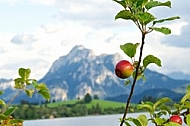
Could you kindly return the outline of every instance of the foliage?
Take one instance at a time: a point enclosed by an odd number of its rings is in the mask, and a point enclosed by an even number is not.
[[[70,101],[64,101],[53,103],[46,103],[39,105],[32,105],[27,102],[24,103],[26,104],[22,104],[15,106],[18,108],[13,114],[14,117],[20,118],[28,120],[35,119],[40,119],[54,117],[54,118],[63,117],[70,117],[83,116],[90,115],[94,115],[114,114],[119,114],[123,112],[125,108],[124,107],[124,103],[108,101],[100,100],[93,100],[89,103],[81,102],[83,100],[72,100]]]
[[[90,103],[92,100],[92,98],[90,94],[88,93],[87,93],[84,98],[84,102],[86,103]]]
[[[16,119],[11,116],[15,111],[18,108],[14,106],[10,106],[11,102],[22,92],[24,91],[28,97],[32,97],[35,92],[36,92],[43,96],[46,100],[50,100],[50,94],[49,90],[45,84],[43,83],[36,83],[38,82],[34,79],[29,79],[31,71],[30,69],[20,68],[18,71],[18,73],[20,77],[15,79],[14,80],[15,85],[14,86],[15,89],[18,90],[18,93],[14,95],[7,105],[1,98],[0,101],[0,105],[3,106],[2,111],[0,113],[0,126],[5,126],[3,125],[9,126],[13,126],[11,125],[18,126],[22,125],[23,121],[24,120],[18,119]],[[4,94],[3,93],[3,91],[0,91],[0,95]]]
[[[131,126],[129,122],[133,122],[135,125],[140,126],[144,126],[148,125],[149,120],[150,121],[157,126],[164,125],[170,126],[173,125],[178,125],[167,121],[169,120],[161,117],[167,114],[169,115],[169,116],[174,114],[184,116],[187,124],[190,125],[189,113],[190,103],[190,98],[189,89],[190,87],[187,88],[187,92],[181,100],[180,103],[175,103],[174,106],[177,109],[174,111],[172,111],[165,105],[173,101],[169,98],[162,98],[157,101],[153,103],[149,101],[147,102],[143,102],[137,106],[140,109],[144,109],[150,113],[150,117],[149,119],[144,115],[140,115],[136,118],[126,118],[130,105],[130,101],[133,95],[133,94],[135,87],[136,82],[140,79],[146,80],[146,77],[144,75],[144,70],[152,63],[160,67],[162,66],[161,61],[159,58],[151,54],[148,55],[143,57],[143,50],[145,42],[146,35],[152,32],[152,31],[156,31],[164,34],[167,35],[171,33],[170,29],[166,27],[156,27],[157,24],[160,24],[164,22],[171,21],[176,19],[180,19],[180,17],[179,16],[175,16],[167,18],[161,19],[157,19],[150,11],[151,9],[159,7],[166,7],[171,8],[171,3],[170,1],[162,2],[154,0],[112,0],[122,6],[124,9],[117,13],[115,17],[115,19],[123,19],[128,21],[129,20],[133,22],[137,27],[140,30],[142,38],[140,43],[134,43],[134,44],[130,42],[123,45],[120,45],[121,50],[130,58],[134,68],[135,69],[132,76],[133,78],[133,82],[129,81],[131,80],[127,80],[124,82],[128,84],[130,83],[132,84],[129,96],[126,104],[126,108],[123,117],[121,120],[120,126],[121,126],[125,123],[127,126]],[[135,56],[138,48],[140,45],[140,52],[138,60],[136,60]]]

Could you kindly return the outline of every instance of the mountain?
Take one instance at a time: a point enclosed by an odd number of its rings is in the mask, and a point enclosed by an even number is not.
[[[183,96],[183,94],[179,93],[177,93],[169,89],[161,88],[153,88],[155,89],[150,89],[146,90],[141,93],[133,95],[132,99],[131,100],[132,103],[138,103],[143,100],[143,99],[148,97],[157,99],[165,97],[169,97],[171,99],[176,102],[179,102],[180,100]],[[122,102],[126,102],[129,95],[127,94],[123,94],[115,97],[108,97],[104,99],[106,100],[115,101]]]
[[[60,57],[59,59],[55,61],[49,71],[39,82],[43,82],[47,84],[50,88],[52,93],[55,100],[61,100],[77,98],[82,98],[86,93],[90,93],[91,95],[95,95],[95,94],[102,98],[103,98],[109,95],[114,96],[121,94],[121,92],[126,92],[126,88],[125,87],[122,83],[122,81],[117,78],[114,73],[114,67],[117,61],[121,59],[122,58],[119,54],[109,55],[104,54],[97,56],[96,56],[92,50],[87,49],[82,46],[75,46],[69,53],[68,55]]]
[[[167,75],[174,79],[188,80],[190,80],[190,74],[186,74],[182,72],[173,72]]]
[[[49,70],[43,78],[38,81],[46,83],[51,93],[51,100],[59,101],[64,100],[80,98],[83,98],[86,93],[90,93],[91,96],[98,95],[98,97],[103,99],[109,97],[113,98],[122,95],[128,95],[130,90],[130,85],[126,86],[124,80],[119,79],[115,76],[114,71],[115,64],[123,58],[118,54],[107,54],[95,55],[92,50],[88,49],[81,45],[77,45],[66,55],[62,56],[54,62]],[[144,95],[140,94],[149,95],[147,94],[153,95],[149,92],[153,91],[153,92],[158,94],[163,91],[167,92],[171,92],[167,95],[172,96],[172,92],[176,93],[177,95],[184,94],[186,86],[190,83],[190,81],[184,80],[179,80],[173,79],[167,76],[148,69],[145,71],[146,81],[141,80],[140,79],[136,85],[134,95],[139,97]],[[13,102],[17,103],[21,100],[26,100],[30,102],[39,102],[43,100],[38,94],[34,94],[33,98],[29,99],[23,93]],[[2,89],[1,86],[3,85],[5,86],[4,91],[8,91],[11,94],[14,92],[9,85],[14,82],[12,80],[5,82],[0,80],[0,89]],[[1,96],[6,100],[10,99],[11,95],[5,94]]]

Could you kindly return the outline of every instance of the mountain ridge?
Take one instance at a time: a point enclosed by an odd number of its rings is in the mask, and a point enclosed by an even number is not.
[[[103,99],[109,97],[116,97],[125,94],[129,94],[130,89],[130,85],[126,86],[124,81],[116,77],[114,71],[115,64],[123,58],[118,54],[106,54],[96,55],[92,50],[88,49],[81,45],[77,45],[66,55],[60,57],[54,62],[49,70],[45,75],[45,76],[38,81],[40,83],[42,82],[47,84],[47,85],[50,90],[52,96],[51,100],[60,101],[72,99],[79,99],[83,98],[86,93],[93,95],[97,95]],[[146,69],[145,73],[146,81],[140,80],[137,82],[134,95],[138,95],[144,92],[148,94],[150,90],[160,89],[173,91],[178,94],[184,94],[186,86],[190,83],[190,81],[186,80],[176,80],[169,77],[165,75],[152,70]],[[32,99],[28,99],[23,93],[19,98],[13,102],[17,103],[21,100],[28,100],[31,102],[39,102],[43,101],[42,97],[39,97],[36,93]],[[15,91],[9,87],[3,89],[9,93],[3,94],[3,98],[8,101],[8,97],[10,97],[13,91]],[[0,81],[0,87],[2,84]],[[13,80],[10,82],[13,83]]]

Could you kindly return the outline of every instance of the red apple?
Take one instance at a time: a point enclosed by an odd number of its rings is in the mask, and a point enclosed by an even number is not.
[[[133,72],[134,71],[133,66],[129,61],[125,60],[123,60],[119,61],[116,65],[115,69],[115,73],[119,78],[123,79],[127,78],[131,76]]]
[[[172,115],[169,120],[170,122],[174,122],[179,124],[182,125],[182,120],[180,116],[178,115]]]

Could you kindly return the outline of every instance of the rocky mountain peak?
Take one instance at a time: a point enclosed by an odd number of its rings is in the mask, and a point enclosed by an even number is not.
[[[114,70],[115,64],[123,58],[118,54],[107,54],[95,55],[93,51],[84,47],[84,46],[79,45],[74,47],[67,55],[62,56],[53,63],[52,66],[48,72],[39,82],[46,83],[51,92],[51,96],[52,100],[60,101],[63,100],[81,98],[87,93],[90,93],[92,96],[97,94],[99,98],[113,97],[124,94],[128,94],[130,90],[130,85],[126,86],[124,80],[120,79],[115,76]],[[175,92],[179,92],[183,93],[186,87],[190,82],[185,80],[177,80],[170,78],[165,75],[147,69],[145,72],[146,81],[140,80],[137,83],[135,89],[135,94],[137,95],[148,90],[158,89],[162,90],[163,89],[167,89]],[[4,89],[7,94],[3,94],[3,98],[6,99],[10,98],[10,95],[12,91],[10,86],[5,86],[11,83],[4,84],[5,80],[0,80],[0,87]],[[35,96],[32,100],[32,102],[37,102],[43,100],[42,97]],[[22,95],[18,98],[17,104],[21,100],[28,100],[28,98]],[[146,95],[149,93],[148,91]]]

